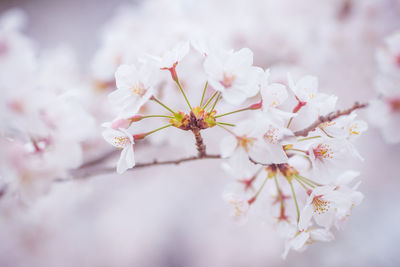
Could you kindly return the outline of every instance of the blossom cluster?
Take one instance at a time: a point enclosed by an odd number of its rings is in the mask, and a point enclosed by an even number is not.
[[[65,177],[69,170],[79,167],[83,160],[82,146],[84,141],[89,139],[95,128],[95,121],[90,113],[85,109],[85,83],[79,77],[77,68],[71,51],[63,47],[38,55],[34,44],[22,32],[26,19],[24,14],[18,10],[11,10],[2,17],[0,23],[0,86],[2,90],[2,96],[0,100],[0,122],[2,126],[0,136],[0,144],[1,148],[0,157],[1,166],[0,178],[1,188],[23,200],[29,201],[38,194],[44,192],[55,179]]]
[[[286,81],[271,81],[270,70],[254,66],[252,50],[245,48],[236,51],[223,49],[207,42],[192,41],[180,43],[160,57],[147,55],[135,64],[119,66],[115,74],[117,89],[109,94],[109,100],[116,111],[116,118],[104,124],[103,136],[108,143],[122,150],[117,165],[117,172],[122,173],[135,166],[135,142],[170,127],[180,131],[193,131],[198,152],[198,159],[210,157],[200,133],[207,129],[217,127],[225,132],[224,136],[212,138],[219,147],[220,154],[211,156],[223,158],[222,166],[235,180],[224,194],[225,200],[232,204],[234,217],[244,221],[250,210],[259,210],[263,213],[270,213],[270,220],[286,241],[284,258],[290,249],[301,250],[314,241],[329,241],[333,240],[332,227],[341,228],[352,209],[362,201],[363,196],[358,190],[359,182],[354,181],[359,174],[347,168],[346,164],[353,158],[362,160],[353,143],[367,128],[367,124],[358,118],[353,108],[333,118],[328,117],[336,110],[337,97],[320,92],[317,78],[309,74],[295,79],[288,73]],[[141,120],[151,121],[155,118],[166,120],[165,124],[151,131],[137,132]],[[181,71],[196,71],[196,75],[203,78],[203,86],[192,87],[193,82],[180,78]],[[184,106],[171,106],[166,95],[174,95],[177,100],[179,95]],[[158,114],[153,114],[153,105],[162,108]],[[186,62],[191,56],[195,58],[188,67]],[[194,106],[193,98],[187,96],[199,96]],[[183,65],[188,69],[178,69]],[[201,85],[201,80],[194,84]]]
[[[23,33],[26,18],[19,10],[6,13],[0,20],[0,86],[2,90],[0,101],[0,198],[11,196],[26,203],[47,190],[52,182],[72,177],[80,171],[91,176],[98,174],[95,168],[87,170],[84,164],[92,154],[100,157],[93,161],[101,172],[111,170],[101,165],[114,153],[103,155],[102,147],[121,152],[115,169],[120,175],[132,168],[193,160],[218,159],[222,169],[233,178],[223,194],[235,220],[243,224],[253,216],[272,225],[285,242],[284,257],[292,250],[303,251],[313,242],[334,240],[333,229],[341,229],[353,208],[361,203],[363,196],[359,191],[359,172],[348,169],[352,159],[363,161],[353,142],[367,129],[367,124],[358,118],[355,110],[366,105],[360,104],[341,112],[336,106],[337,97],[319,91],[319,78],[303,73],[303,69],[314,71],[324,69],[318,74],[325,86],[354,88],[348,84],[358,79],[368,66],[365,55],[392,19],[397,19],[396,13],[385,5],[391,0],[341,1],[258,1],[245,2],[226,0],[218,1],[206,0],[184,5],[184,1],[152,0],[133,7],[123,6],[107,24],[102,34],[100,48],[96,50],[89,73],[82,73],[72,52],[64,47],[39,54],[34,42]],[[385,140],[391,143],[399,142],[400,78],[400,34],[396,33],[388,38],[377,54],[378,72],[375,82],[379,97],[368,104],[371,123],[381,128]],[[165,144],[172,160],[135,161],[136,151],[152,144],[160,150]],[[308,5],[317,10],[304,17],[292,13]],[[171,146],[186,150],[191,156],[185,157],[172,152]],[[350,69],[339,69],[343,60],[354,65],[359,74]],[[236,50],[226,50],[220,47],[252,47]],[[202,12],[207,13],[207,21],[196,15]],[[381,25],[370,23],[379,16]],[[274,23],[285,16],[285,23]],[[322,19],[324,23],[314,24]]]

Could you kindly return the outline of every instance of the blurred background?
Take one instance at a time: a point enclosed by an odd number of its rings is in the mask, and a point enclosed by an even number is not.
[[[84,180],[55,183],[48,192],[25,208],[7,201],[0,202],[0,266],[208,266],[399,266],[398,245],[400,241],[399,176],[400,144],[386,145],[377,129],[371,128],[355,144],[366,161],[351,164],[353,168],[361,171],[362,183],[360,189],[365,195],[363,203],[353,211],[343,230],[335,233],[336,241],[316,244],[303,253],[291,252],[285,261],[280,258],[284,245],[272,227],[257,220],[240,227],[232,221],[221,196],[225,186],[232,179],[221,169],[219,161],[193,162],[181,165],[140,169],[121,175],[103,175]],[[280,76],[280,70],[301,69],[320,78],[320,90],[339,96],[339,107],[349,106],[355,101],[366,101],[377,96],[374,80],[377,71],[376,52],[386,37],[400,28],[400,0],[379,0],[221,1],[153,1],[75,0],[63,1],[41,0],[1,0],[0,13],[16,7],[26,12],[27,22],[24,31],[34,42],[36,48],[43,51],[62,46],[74,51],[79,71],[95,82],[107,82],[107,71],[97,69],[103,58],[114,41],[124,40],[140,53],[144,47],[163,46],[197,34],[221,37],[221,44],[235,48],[248,47],[254,51],[256,64],[278,70],[275,75]],[[145,158],[160,152],[156,149],[148,148],[138,151],[138,158]],[[120,27],[129,27],[130,37],[109,34]],[[188,153],[184,148],[175,147],[173,154]],[[161,153],[161,157],[170,158],[167,150]],[[365,112],[360,111],[361,118],[365,118]]]

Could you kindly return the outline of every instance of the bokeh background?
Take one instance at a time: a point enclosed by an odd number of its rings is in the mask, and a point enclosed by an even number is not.
[[[186,266],[238,266],[399,266],[400,220],[399,198],[400,181],[399,177],[400,145],[386,145],[378,131],[372,128],[355,144],[366,161],[362,163],[352,163],[354,168],[361,171],[362,181],[360,189],[365,196],[363,203],[354,210],[343,231],[337,232],[335,242],[314,244],[304,253],[291,253],[285,262],[280,256],[284,246],[273,228],[259,221],[252,221],[241,227],[232,221],[221,196],[225,186],[232,179],[221,169],[219,161],[193,162],[181,165],[141,169],[121,175],[104,175],[85,180],[55,183],[49,192],[37,200],[28,208],[15,210],[12,204],[1,202],[0,239],[0,266]],[[193,1],[169,1],[177,6],[181,5],[197,14],[195,26],[215,36],[217,30],[226,28],[225,35],[238,28],[249,35],[234,36],[233,47],[248,46],[254,50],[256,61],[265,67],[292,68],[299,67],[320,78],[321,90],[338,95],[340,106],[345,107],[356,101],[365,101],[376,96],[373,80],[377,71],[375,54],[385,37],[400,28],[400,0],[264,1],[243,1],[242,5],[234,1],[206,1],[201,5]],[[101,32],[105,25],[125,7],[140,9],[143,1],[89,0],[54,1],[50,0],[1,0],[0,13],[16,7],[26,11],[28,18],[27,35],[32,38],[39,49],[51,49],[60,45],[72,48],[75,52],[82,72],[89,73],[97,50],[101,47]],[[138,151],[138,157],[148,158],[157,153],[166,158],[170,156],[169,151],[161,153],[155,148],[146,148],[144,152]],[[243,26],[251,16],[262,18],[256,23]],[[187,24],[187,16],[181,16],[177,24]],[[186,153],[184,149],[174,148],[173,154]],[[209,27],[214,22],[216,29]],[[359,112],[362,118],[366,112]],[[155,17],[163,12],[157,11]]]

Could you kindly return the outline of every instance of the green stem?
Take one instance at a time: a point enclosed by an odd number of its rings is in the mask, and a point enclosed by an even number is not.
[[[286,127],[287,128],[289,128],[290,125],[293,120],[293,117],[291,117]]]
[[[226,113],[216,116],[213,118],[217,118],[232,114],[248,110],[250,110],[252,109],[248,107],[246,108],[241,109]]]
[[[150,99],[152,100],[159,104],[166,109],[172,113],[175,114],[175,112],[170,108],[163,103],[155,97],[154,96]]]
[[[289,178],[287,178],[288,181],[290,185],[293,198],[295,203],[297,215],[297,222],[299,222],[300,216],[300,212],[296,196],[293,185],[291,178],[292,180],[292,177]]]
[[[227,128],[219,122],[216,122],[216,125],[222,128],[231,134],[236,137],[236,134],[234,132]]]
[[[192,109],[192,108],[183,89],[180,84],[179,80],[176,80],[176,82],[181,92],[185,99],[187,104],[190,109],[191,111]]]
[[[258,189],[256,193],[251,199],[253,199],[253,201],[256,200],[259,195],[263,189],[268,179],[268,177],[266,177],[259,189]]]
[[[304,183],[304,181],[303,181],[296,176],[293,176],[296,180],[303,188],[306,192],[309,190]],[[306,183],[306,184],[310,186],[310,185]]]
[[[219,124],[233,127],[236,125],[234,124],[227,123],[221,122],[217,122],[217,124]]]
[[[200,103],[200,107],[201,107],[203,102],[206,90],[208,86],[208,81],[207,81],[203,90],[203,91]]]
[[[212,100],[219,92],[217,90],[210,98],[207,102],[203,108],[204,109],[207,107]]]
[[[313,187],[318,186],[322,186],[322,185],[316,182],[315,182],[312,180],[300,175],[296,175],[301,179],[307,181],[310,183],[314,184],[315,186]]]
[[[156,132],[171,126],[174,124],[169,124],[167,125],[166,125],[151,131],[146,133],[143,135],[144,137]]]
[[[159,117],[170,118],[174,118],[174,117],[166,115],[145,115],[147,116],[142,116],[141,119],[155,117]]]
[[[216,105],[220,98],[220,94],[221,96],[220,92],[217,96],[216,100],[214,102],[212,108],[208,111],[211,112],[214,110],[214,109]]]
[[[318,128],[330,138],[333,138],[333,136],[329,135],[325,130],[323,127],[319,126]]]
[[[319,136],[315,136],[303,138],[298,139],[296,140],[300,142],[301,141],[311,140],[312,139],[319,138],[322,136],[317,135]]]

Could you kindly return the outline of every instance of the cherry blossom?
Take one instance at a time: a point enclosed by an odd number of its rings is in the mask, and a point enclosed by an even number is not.
[[[216,90],[222,93],[223,99],[232,104],[237,105],[243,103],[248,98],[257,94],[259,90],[260,77],[262,73],[262,69],[253,66],[253,54],[251,50],[246,48],[244,48],[236,52],[221,50],[210,51],[210,52],[204,62],[204,68],[209,78],[210,85]]]
[[[133,136],[128,132],[125,129],[121,128],[119,130],[115,130],[108,127],[103,133],[103,138],[109,143],[113,146],[119,149],[122,149],[120,157],[117,164],[117,172],[121,174],[126,171],[126,170],[135,166],[134,151],[134,144],[135,144]]]
[[[291,250],[300,251],[304,251],[308,245],[313,243],[314,242],[318,241],[327,242],[334,240],[334,236],[333,235],[330,231],[326,229],[316,228],[311,228],[309,229],[304,231],[298,232],[290,239],[286,242],[285,246],[285,250],[282,255],[282,258],[286,258],[289,251]]]
[[[126,118],[136,115],[139,110],[154,94],[154,86],[156,82],[156,78],[152,69],[153,67],[148,63],[144,63],[139,69],[134,65],[121,65],[116,72],[115,76],[116,80],[117,88],[114,92],[110,93],[109,98],[110,102],[119,109],[119,117]]]

